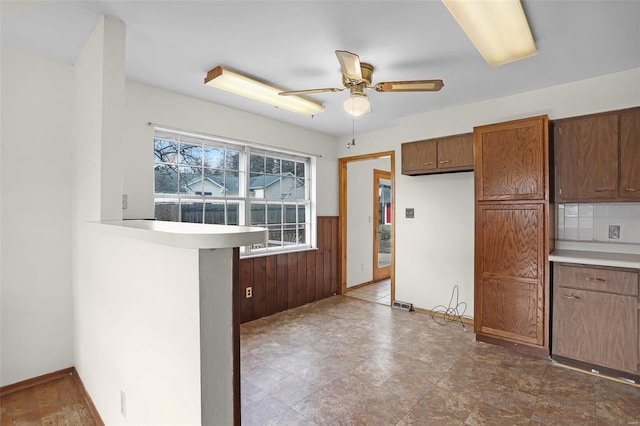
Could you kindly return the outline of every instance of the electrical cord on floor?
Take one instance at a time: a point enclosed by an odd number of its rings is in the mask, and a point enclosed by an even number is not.
[[[459,302],[459,290],[458,285],[454,285],[449,304],[446,308],[444,305],[438,305],[431,310],[430,315],[434,322],[440,325],[445,325],[451,322],[460,322],[464,330],[467,331],[466,326],[462,319],[471,317],[465,317],[464,314],[467,308],[467,302]],[[455,296],[455,305],[452,304]]]

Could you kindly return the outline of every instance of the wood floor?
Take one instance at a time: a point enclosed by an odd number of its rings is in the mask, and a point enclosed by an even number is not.
[[[77,373],[70,373],[54,379],[25,388],[5,393],[0,397],[0,426],[17,425],[67,425],[98,426],[103,424],[100,419],[95,419],[89,406],[84,397],[84,390],[81,383],[77,378]]]

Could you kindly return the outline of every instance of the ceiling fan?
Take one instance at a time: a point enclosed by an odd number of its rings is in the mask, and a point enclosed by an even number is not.
[[[349,114],[353,116],[358,116],[371,111],[371,107],[367,97],[364,93],[364,89],[368,89],[375,90],[379,92],[404,92],[427,91],[439,91],[444,85],[442,80],[423,80],[380,82],[371,87],[373,71],[374,69],[371,64],[360,62],[359,55],[343,50],[336,50],[336,54],[342,70],[342,81],[345,88],[322,88],[279,92],[279,95],[301,95],[328,92],[339,92],[349,88],[351,95],[344,103],[344,110]]]

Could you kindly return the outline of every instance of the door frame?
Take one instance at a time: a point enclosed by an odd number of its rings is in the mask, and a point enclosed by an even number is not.
[[[378,209],[379,203],[379,181],[384,179],[391,181],[391,172],[377,169],[373,169],[373,218],[372,222],[373,242],[373,281],[376,282],[390,277],[390,265],[381,267],[378,266],[379,260],[379,244],[378,231],[379,213]],[[392,215],[390,219],[394,219]],[[393,220],[391,224],[393,227]]]
[[[347,165],[351,162],[380,159],[385,157],[389,158],[390,163],[391,185],[392,196],[391,211],[392,226],[391,231],[391,259],[390,272],[391,302],[395,301],[395,224],[396,220],[395,209],[395,151],[381,152],[341,158],[338,159],[339,167],[339,274],[340,285],[339,288],[339,294],[343,295],[347,293],[346,280],[346,269],[347,261],[346,257],[347,249]]]

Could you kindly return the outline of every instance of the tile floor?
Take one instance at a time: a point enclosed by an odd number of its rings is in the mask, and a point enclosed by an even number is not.
[[[347,296],[356,298],[389,306],[391,305],[390,295],[391,289],[390,279],[385,279],[347,292]]]
[[[459,324],[438,325],[427,315],[399,310],[349,297],[336,296],[245,324],[241,327],[241,361],[242,421],[244,425],[492,425],[640,425],[640,388],[565,369],[546,359],[537,358],[476,341],[472,332],[465,332]]]

